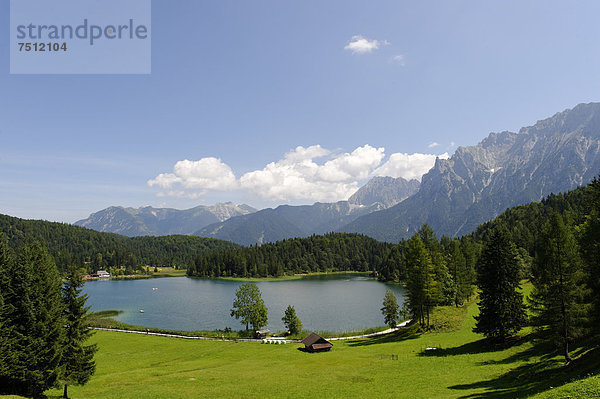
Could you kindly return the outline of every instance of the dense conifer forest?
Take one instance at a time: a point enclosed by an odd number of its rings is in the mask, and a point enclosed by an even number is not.
[[[185,267],[191,264],[198,253],[219,249],[231,249],[239,246],[230,242],[214,239],[179,235],[156,237],[136,237],[130,238],[110,233],[103,233],[80,227],[67,224],[35,220],[25,220],[0,214],[0,233],[4,233],[7,237],[9,246],[15,250],[21,247],[30,240],[40,241],[45,243],[50,253],[54,258],[60,271],[64,272],[69,265],[86,266],[89,272],[101,269],[120,267],[128,267],[134,270],[143,265],[152,266],[172,266]]]

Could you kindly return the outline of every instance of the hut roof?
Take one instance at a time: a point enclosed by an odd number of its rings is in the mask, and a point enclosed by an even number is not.
[[[321,344],[327,344],[331,347],[333,345],[326,340],[318,335],[314,333],[312,333],[309,335],[301,341],[306,346],[310,346],[316,344],[316,343]]]

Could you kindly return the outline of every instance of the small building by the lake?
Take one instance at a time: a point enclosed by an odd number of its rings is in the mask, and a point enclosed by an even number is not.
[[[98,270],[98,271],[90,276],[93,278],[110,278],[110,275],[107,271],[103,270]]]
[[[262,329],[264,330],[257,330],[255,331],[256,337],[260,339],[260,338],[264,338],[268,336],[270,332],[270,330],[266,329]]]
[[[333,344],[318,335],[314,333],[312,333],[301,341],[305,346],[305,350],[311,352],[319,352],[330,351],[333,345]]]

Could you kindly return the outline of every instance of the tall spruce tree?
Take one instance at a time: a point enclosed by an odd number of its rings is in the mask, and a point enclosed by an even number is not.
[[[581,229],[580,245],[584,262],[588,277],[587,282],[592,291],[591,296],[593,305],[592,320],[592,326],[595,333],[600,333],[600,180],[595,177],[585,190],[585,211],[587,215],[586,220]]]
[[[549,340],[561,346],[566,363],[572,360],[569,354],[569,343],[582,334],[586,313],[584,275],[580,261],[576,242],[569,228],[565,225],[561,216],[555,212],[544,226],[541,233],[532,269],[534,289],[530,298],[534,312],[533,322],[539,332]]]
[[[71,267],[68,272],[67,278],[62,290],[62,295],[65,307],[64,309],[65,323],[66,328],[63,346],[62,367],[62,374],[60,379],[64,386],[64,392],[63,397],[68,399],[67,388],[68,385],[83,385],[88,382],[95,370],[95,363],[93,359],[94,355],[97,350],[96,345],[85,345],[85,342],[89,339],[92,334],[92,330],[88,329],[86,323],[89,308],[85,304],[87,299],[87,295],[81,295],[83,283],[82,276],[77,267]]]
[[[4,306],[4,324],[9,326],[11,335],[11,354],[7,365],[9,372],[4,382],[7,390],[13,393],[39,398],[44,397],[44,391],[56,385],[59,373],[64,330],[63,321],[63,307],[60,293],[61,281],[55,263],[44,246],[37,242],[30,242],[22,248],[16,262],[9,266],[7,276],[7,290],[3,292]]]
[[[488,338],[494,340],[502,340],[520,330],[524,324],[526,319],[522,295],[519,291],[519,270],[520,266],[516,246],[510,241],[508,233],[505,227],[499,226],[492,231],[485,245],[477,265],[477,282],[480,289],[479,315],[474,318],[478,321],[473,331],[484,335]]]

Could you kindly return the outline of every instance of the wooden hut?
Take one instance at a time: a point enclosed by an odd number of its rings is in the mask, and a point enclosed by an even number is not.
[[[255,333],[257,338],[263,338],[267,337],[270,332],[270,330],[266,329],[262,329],[264,330],[256,330]]]
[[[319,352],[330,351],[333,345],[328,341],[318,335],[314,333],[312,333],[301,341],[305,346],[305,350],[311,352]]]

